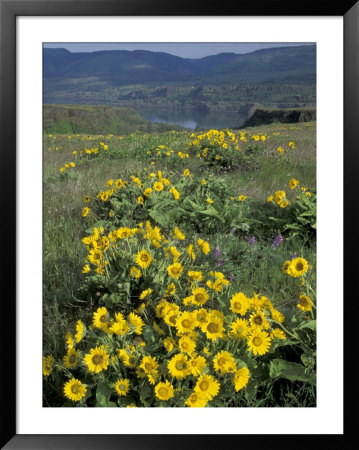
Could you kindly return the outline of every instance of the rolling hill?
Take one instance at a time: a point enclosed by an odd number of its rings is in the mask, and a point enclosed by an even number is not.
[[[244,54],[222,53],[197,59],[183,58],[165,53],[140,50],[131,51],[119,50],[72,53],[65,49],[61,48],[43,50],[43,83],[44,103],[105,104],[116,106],[139,106],[143,104],[154,106],[170,105],[199,108],[217,108],[232,109],[249,102],[263,104],[268,106],[289,103],[289,106],[306,106],[315,103],[316,65],[316,45],[303,45],[294,47],[281,47],[264,49]],[[226,95],[224,100],[223,86]]]
[[[115,85],[132,84],[138,83],[145,84],[156,82],[189,82],[204,80],[218,83],[238,82],[247,83],[255,80],[262,81],[279,80],[292,75],[296,77],[301,74],[306,75],[315,74],[316,68],[316,48],[314,44],[295,47],[283,47],[258,50],[254,52],[245,54],[223,53],[198,59],[183,58],[165,53],[140,50],[130,51],[123,50],[107,51],[98,51],[87,53],[72,53],[64,49],[43,49],[44,79],[64,79],[95,78]]]

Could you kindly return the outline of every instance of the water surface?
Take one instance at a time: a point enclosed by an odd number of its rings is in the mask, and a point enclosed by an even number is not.
[[[136,109],[140,115],[151,122],[178,125],[194,130],[197,128],[209,129],[213,128],[215,129],[239,127],[244,123],[248,116],[234,112],[222,112],[220,111],[210,112],[202,110],[178,109],[154,108],[144,107],[146,108],[136,108]]]

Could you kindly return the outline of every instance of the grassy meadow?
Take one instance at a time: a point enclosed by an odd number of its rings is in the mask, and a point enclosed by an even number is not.
[[[58,134],[48,129],[43,138],[43,320],[44,406],[165,407],[316,407],[316,323],[315,319],[316,263],[316,122],[293,124],[274,124],[239,130],[216,130],[192,132],[184,130],[144,133],[142,129],[126,134]]]

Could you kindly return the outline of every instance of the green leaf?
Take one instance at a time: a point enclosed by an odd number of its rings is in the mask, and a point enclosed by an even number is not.
[[[118,405],[122,407],[128,406],[135,402],[135,400],[133,396],[129,394],[130,395],[128,395],[124,397],[119,397],[117,401]]]
[[[223,221],[222,217],[220,217],[216,210],[207,208],[206,210],[198,211],[198,213],[204,215],[217,218],[218,219],[222,222],[224,222]]]
[[[236,227],[238,229],[244,231],[249,231],[250,227],[247,223],[241,223],[234,221],[232,221],[230,226],[232,227]]]
[[[159,225],[163,226],[167,226],[169,222],[169,219],[167,215],[162,212],[158,212],[155,210],[150,210],[149,213],[150,217],[156,221]]]
[[[272,345],[270,350],[274,353],[274,351],[278,348],[287,346],[291,346],[295,344],[291,341],[287,339],[285,340],[278,341],[273,344]]]
[[[290,362],[280,359],[273,359],[270,363],[270,374],[269,372],[271,378],[283,378],[288,379],[292,381],[300,381],[309,383],[315,386],[316,382],[316,378],[314,374],[309,374],[305,373],[305,368],[303,365],[292,362]]]
[[[165,269],[168,264],[166,260],[164,259],[158,266],[157,272],[155,276],[151,281],[156,284],[160,283],[161,285],[164,283],[164,279],[166,275],[167,271]]]
[[[202,210],[202,207],[199,205],[190,200],[187,201],[189,202],[183,202],[185,203],[189,203],[193,209],[194,211],[199,212]]]
[[[314,354],[310,353],[304,353],[301,355],[301,359],[303,363],[306,367],[313,367],[315,364],[315,358]]]
[[[93,226],[85,230],[87,234],[88,233],[92,233],[91,234],[93,233],[93,229],[96,228],[103,227],[105,223],[105,221],[101,220],[102,221],[97,221]]]
[[[104,299],[105,304],[119,304],[124,302],[124,296],[120,294],[114,293],[109,296],[108,299]]]
[[[285,224],[286,222],[286,220],[284,219],[277,218],[270,216],[269,219],[275,221],[275,222]]]
[[[148,400],[151,396],[152,394],[152,390],[150,386],[146,385],[145,385],[139,389],[140,399],[142,403],[146,406],[148,403],[147,399]]]
[[[251,402],[256,392],[257,388],[257,382],[253,379],[249,381],[249,382],[245,388],[245,397],[248,403],[252,403]]]
[[[143,327],[143,336],[146,342],[147,341],[152,341],[152,343],[155,339],[152,327],[151,327],[147,325]]]
[[[110,397],[114,390],[110,388],[107,383],[103,382],[104,383],[100,383],[97,385],[96,394],[96,406],[107,407],[111,406],[109,400]]]
[[[125,282],[123,283],[118,283],[117,286],[118,287],[120,291],[125,292],[128,294],[130,294],[130,289],[131,283],[129,282]]]
[[[315,211],[313,210],[308,210],[310,211],[305,211],[299,215],[302,217],[308,217],[315,216]]]
[[[296,328],[297,330],[307,328],[314,330],[316,329],[316,320],[309,320],[311,321],[304,322],[299,325]]]

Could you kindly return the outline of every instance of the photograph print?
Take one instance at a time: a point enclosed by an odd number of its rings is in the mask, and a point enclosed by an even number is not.
[[[220,407],[251,408],[316,407],[316,43],[78,43],[43,43],[43,407]]]

